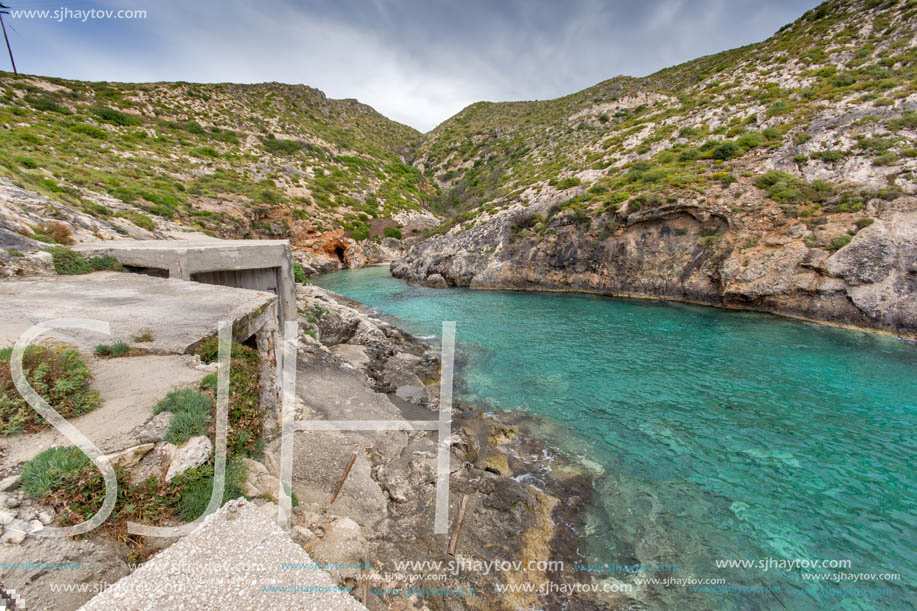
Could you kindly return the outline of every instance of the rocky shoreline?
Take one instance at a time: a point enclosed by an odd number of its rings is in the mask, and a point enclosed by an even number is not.
[[[317,485],[301,482],[294,469],[294,491],[301,502],[292,519],[310,531],[324,530],[321,521],[335,525],[344,520],[355,523],[349,543],[330,546],[302,542],[317,561],[372,563],[378,573],[390,577],[384,584],[373,582],[373,587],[474,588],[476,596],[422,600],[426,608],[511,609],[534,606],[550,609],[587,609],[618,608],[626,600],[551,593],[496,593],[497,585],[518,584],[582,583],[590,577],[572,570],[574,562],[583,562],[579,550],[593,489],[591,472],[559,456],[517,424],[511,414],[485,415],[475,407],[455,402],[453,414],[450,527],[454,522],[462,496],[469,495],[469,509],[455,558],[446,554],[447,537],[432,534],[432,501],[435,487],[434,436],[423,432],[372,433],[372,448],[358,442],[366,454],[359,456],[351,478],[357,477],[352,489],[363,499],[349,498],[346,489],[332,510],[316,494],[326,495],[323,483],[339,476],[337,471],[311,478]],[[435,349],[370,314],[357,302],[317,287],[307,286],[298,290],[302,334],[297,387],[311,387],[313,396],[297,409],[310,417],[326,417],[315,407],[324,397],[316,378],[332,376],[339,403],[328,410],[340,414],[342,405],[353,405],[356,393],[344,378],[361,381],[384,400],[378,405],[361,406],[363,417],[381,417],[386,403],[396,407],[402,417],[416,419],[432,418],[438,405],[439,355]],[[393,563],[400,560],[441,561],[445,564],[459,559],[473,563],[504,561],[542,564],[561,561],[552,568],[487,572],[471,569],[449,574],[397,575]],[[342,457],[355,435],[371,440],[368,434],[332,433],[337,439],[314,437],[308,442]],[[368,599],[368,608],[403,608],[399,597]],[[342,584],[355,583],[359,575],[332,571]],[[379,489],[378,503],[373,502],[374,490]],[[296,449],[294,464],[302,454]]]
[[[406,281],[434,287],[460,286],[485,289],[585,292],[611,296],[671,300],[725,308],[766,312],[816,322],[890,333],[905,338],[917,338],[917,200],[907,196],[892,202],[872,201],[867,210],[876,219],[861,229],[853,228],[854,215],[840,215],[828,231],[855,233],[847,245],[833,251],[812,245],[813,236],[804,223],[782,223],[779,209],[755,212],[765,223],[718,202],[681,202],[647,210],[630,210],[626,206],[585,227],[558,195],[480,215],[470,226],[464,223],[415,245],[390,267],[393,275]],[[755,196],[749,188],[741,198],[755,197],[754,206],[774,208],[773,203]]]

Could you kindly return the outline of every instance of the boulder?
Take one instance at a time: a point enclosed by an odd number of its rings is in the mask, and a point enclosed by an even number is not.
[[[898,253],[894,243],[879,231],[879,227],[874,225],[860,232],[852,242],[839,250],[827,260],[827,270],[830,274],[844,278],[847,283],[852,286],[876,283],[885,279],[894,267]]]
[[[0,538],[0,543],[21,544],[33,529],[29,523],[22,520],[15,519],[4,527],[3,534]]]
[[[171,444],[165,444],[164,449],[170,462],[166,477],[167,482],[188,470],[199,466],[207,461],[213,448],[212,442],[205,436],[198,436],[190,439],[179,448]]]
[[[21,482],[20,475],[16,475],[8,476],[0,481],[0,492],[6,492],[14,489],[18,487]]]
[[[146,443],[109,455],[106,458],[115,466],[120,466],[126,468],[130,468],[136,466],[147,453],[155,447],[155,443]]]

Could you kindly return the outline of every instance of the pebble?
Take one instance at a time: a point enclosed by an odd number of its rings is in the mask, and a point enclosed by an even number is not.
[[[13,520],[10,524],[5,527],[2,537],[0,537],[0,543],[20,544],[24,541],[30,529],[30,525],[27,523],[20,520]]]
[[[13,489],[17,488],[20,484],[20,475],[12,475],[0,480],[0,492],[6,492]]]

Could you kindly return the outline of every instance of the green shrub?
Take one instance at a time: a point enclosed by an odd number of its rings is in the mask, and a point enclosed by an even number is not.
[[[216,158],[220,157],[220,153],[211,147],[203,146],[199,147],[195,147],[188,152],[193,156],[199,157]]]
[[[33,345],[26,348],[23,355],[23,373],[33,389],[64,417],[83,415],[101,405],[99,393],[90,388],[91,373],[80,355],[75,349],[62,346],[52,348]],[[12,348],[0,349],[0,434],[7,435],[33,431],[48,427],[46,421],[28,404],[15,387],[11,376],[10,363]]]
[[[218,380],[218,375],[215,373],[210,373],[205,376],[201,381],[201,387],[215,394],[217,390]]]
[[[719,243],[723,239],[718,228],[704,228],[699,231],[698,245],[707,248],[709,248]]]
[[[826,150],[812,153],[811,157],[830,163],[836,163],[845,157],[847,153],[841,150]]]
[[[357,223],[354,228],[350,232],[350,237],[356,241],[362,241],[368,239],[370,234],[370,229],[368,224],[362,223]]]
[[[556,183],[556,188],[559,190],[564,190],[575,187],[580,185],[581,183],[580,179],[576,177],[568,177],[561,180]]]
[[[213,465],[208,463],[197,468],[189,470],[175,478],[174,483],[181,491],[181,497],[179,503],[179,515],[183,521],[190,522],[201,516],[208,506],[213,489],[214,475],[215,471]],[[227,460],[226,464],[223,503],[244,495],[243,487],[246,476],[246,469],[244,463],[240,460]]]
[[[746,150],[757,147],[765,142],[765,136],[759,132],[750,132],[740,136],[736,142],[739,147]]]
[[[299,262],[293,262],[293,269],[294,281],[299,284],[307,284],[308,282],[305,272],[302,266]]]
[[[581,209],[577,209],[571,218],[574,224],[583,229],[588,229],[591,225],[592,220],[586,212],[586,211]]]
[[[54,99],[46,95],[41,97],[29,96],[25,97],[24,101],[36,110],[44,112],[53,112],[64,115],[69,115],[73,113],[70,110],[56,102]]]
[[[213,403],[209,395],[189,389],[183,389],[168,393],[154,408],[154,415],[163,412],[171,412],[173,416],[165,440],[175,445],[181,445],[192,437],[204,435],[212,415]]]
[[[107,132],[104,130],[92,125],[84,124],[76,124],[71,129],[72,132],[82,134],[92,138],[102,140],[107,139]]]
[[[137,226],[150,231],[154,231],[156,228],[155,222],[148,216],[142,213],[133,211],[129,211],[118,214],[125,218]]]
[[[108,107],[96,107],[93,111],[96,117],[105,122],[111,123],[118,126],[131,126],[138,125],[142,122],[136,117],[115,109]]]
[[[154,334],[152,329],[146,327],[139,330],[138,334],[131,336],[132,341],[139,343],[148,343],[154,341]]]
[[[898,158],[897,154],[893,151],[886,151],[873,159],[873,166],[887,166],[895,164]]]
[[[759,188],[766,190],[769,197],[779,203],[799,204],[806,202],[825,202],[833,191],[833,186],[823,181],[815,181],[810,184],[792,175],[785,172],[773,170],[760,175],[753,184]]]
[[[38,167],[38,163],[32,159],[28,157],[20,155],[14,155],[13,160],[20,164],[23,167],[29,169],[34,169]]]
[[[397,239],[402,239],[402,232],[396,227],[386,226],[383,231],[384,237],[396,238]]]
[[[184,124],[182,128],[189,133],[197,135],[204,135],[208,132],[197,122],[192,120]]]
[[[741,152],[741,148],[734,142],[728,141],[720,144],[713,148],[711,154],[712,158],[722,160],[728,160],[738,156]]]
[[[629,207],[634,210],[640,210],[644,208],[654,208],[663,204],[664,200],[661,194],[657,193],[644,193],[638,195],[631,200],[629,204]]]
[[[264,414],[260,404],[260,384],[261,360],[256,350],[233,341],[231,351],[231,370],[230,375],[228,451],[230,456],[259,454],[261,449],[264,420]],[[204,363],[216,362],[218,355],[218,338],[212,337],[201,343],[196,352]]]
[[[70,477],[92,464],[88,456],[75,446],[53,447],[40,453],[24,465],[21,474],[21,484],[24,492],[30,496],[38,498],[56,490],[62,486]]]
[[[53,448],[53,454],[46,452],[32,460],[23,468],[23,473],[29,472],[29,484],[25,492],[37,497],[42,504],[54,508],[61,523],[66,526],[83,522],[99,510],[105,498],[105,482],[100,472],[76,447]],[[120,466],[114,466],[118,485],[115,505],[111,514],[97,532],[133,548],[131,554],[138,552],[143,544],[142,539],[129,536],[126,525],[128,521],[171,525],[175,523],[180,502],[185,491],[181,475],[162,487],[155,478],[151,477],[136,485],[131,484],[131,474]]]
[[[618,204],[628,200],[630,198],[630,194],[625,191],[616,191],[609,197],[608,201],[612,204]]]
[[[9,248],[7,252],[9,256],[19,258],[24,257],[24,254],[22,252],[15,248]]]
[[[885,124],[888,129],[892,131],[897,131],[903,129],[917,129],[917,111],[913,110],[905,110],[900,117],[891,118],[885,121]]]
[[[737,178],[730,173],[726,172],[717,172],[712,175],[711,178],[720,182],[723,187],[726,187],[733,183],[737,182]]]
[[[827,247],[830,250],[838,250],[842,248],[851,242],[853,236],[847,235],[843,235],[837,238],[836,238],[829,243]]]
[[[861,229],[867,227],[871,225],[875,222],[875,219],[866,217],[860,218],[855,221],[856,226]]]
[[[52,254],[54,267],[57,274],[62,275],[79,275],[91,273],[94,270],[90,262],[81,255],[73,251],[62,246],[56,246],[46,249]]]
[[[89,263],[93,270],[98,271],[122,271],[124,266],[115,258],[109,255],[103,255],[90,258]]]
[[[102,344],[95,346],[95,353],[100,356],[121,357],[127,355],[130,350],[130,346],[124,342],[117,342],[110,345]]]
[[[262,145],[268,152],[277,155],[290,155],[300,150],[304,147],[303,143],[295,140],[285,140],[277,139],[272,133],[266,138],[262,139]]]

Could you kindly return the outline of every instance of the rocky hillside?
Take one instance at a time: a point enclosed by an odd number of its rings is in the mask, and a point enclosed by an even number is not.
[[[687,300],[884,329],[906,335],[917,334],[917,98],[916,2],[910,1],[827,1],[763,42],[692,61],[643,78],[618,77],[564,98],[547,101],[472,105],[431,132],[418,148],[414,162],[441,190],[433,205],[453,218],[391,268],[395,275],[421,283],[489,288],[575,290]]]
[[[353,100],[330,100],[314,88],[278,84],[92,83],[0,73],[0,277],[48,271],[47,244],[130,237],[165,238],[195,232],[219,237],[289,238],[307,273],[389,259],[414,246],[393,268],[395,274],[415,282],[476,287],[595,291],[606,294],[660,297],[759,310],[917,334],[917,182],[917,61],[915,0],[833,0],[813,9],[766,41],[691,61],[643,78],[619,77],[549,102],[475,103],[424,136]]]
[[[423,206],[436,191],[403,156],[423,139],[418,131],[389,120],[356,100],[333,100],[311,87],[267,83],[254,85],[167,83],[136,84],[83,82],[0,73],[0,187],[6,194],[0,207],[6,230],[47,241],[47,222],[53,219],[68,225],[76,241],[113,237],[167,237],[171,232],[192,230],[218,237],[251,238],[289,238],[301,251],[360,264],[366,245],[439,223]]]

